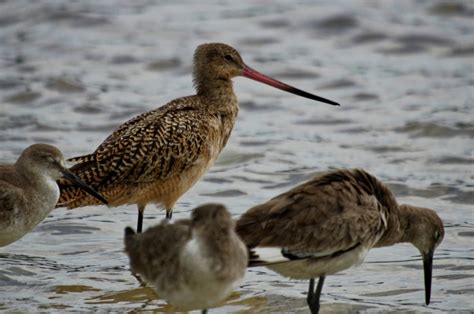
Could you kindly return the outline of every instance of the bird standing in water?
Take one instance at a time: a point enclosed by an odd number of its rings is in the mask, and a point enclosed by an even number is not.
[[[121,125],[91,154],[68,159],[76,163],[70,170],[99,191],[109,200],[110,207],[125,204],[137,204],[138,208],[137,232],[141,232],[145,207],[149,203],[160,204],[166,211],[166,217],[171,218],[173,208],[177,200],[203,176],[216,159],[228,141],[238,113],[238,102],[233,90],[232,77],[243,76],[300,96],[333,105],[338,103],[303,91],[268,77],[247,66],[234,48],[222,43],[212,43],[197,46],[194,57],[193,79],[197,94],[176,99],[163,106],[135,117]],[[98,202],[78,189],[65,182],[60,182],[61,196],[58,205],[70,208],[98,204]]]
[[[141,234],[136,234],[129,226],[125,230],[125,250],[130,260],[131,270],[140,275],[158,292],[159,296],[182,310],[202,309],[205,314],[208,308],[216,306],[232,293],[244,277],[248,260],[247,250],[244,244],[235,231],[235,223],[230,214],[222,204],[206,204],[193,209],[190,219],[182,219],[172,223],[165,219],[159,224],[150,228]]]
[[[407,205],[399,205],[391,191],[380,181],[365,171],[357,169],[346,169],[326,173],[300,185],[266,202],[250,209],[238,219],[236,231],[250,249],[249,266],[265,266],[284,276],[296,279],[310,279],[307,301],[312,313],[319,313],[320,296],[326,275],[330,275],[361,263],[371,248],[389,246],[399,243],[411,243],[419,250],[423,259],[425,287],[425,301],[428,306],[430,301],[433,258],[434,249],[442,242],[444,235],[443,223],[434,210]],[[320,277],[315,291],[315,277]]]
[[[54,209],[59,197],[60,192],[56,180],[63,177],[74,185],[88,193],[100,202],[107,204],[107,202],[102,196],[79,180],[74,174],[64,167],[64,159],[62,154],[56,147],[45,144],[34,144],[24,150],[14,165],[0,165],[0,247],[5,246],[18,240],[30,231],[45,218]]]

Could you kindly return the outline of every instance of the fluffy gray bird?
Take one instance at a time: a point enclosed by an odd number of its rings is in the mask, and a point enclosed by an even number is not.
[[[0,165],[0,247],[5,246],[21,238],[38,224],[54,209],[60,194],[59,188],[56,182],[59,178],[64,178],[76,186],[98,199],[102,203],[107,204],[106,200],[93,189],[85,184],[64,166],[63,154],[56,147],[46,144],[34,144],[24,150],[14,165]]]
[[[219,305],[238,285],[244,276],[248,260],[247,249],[234,230],[235,226],[231,216],[224,206],[217,204],[208,204],[195,208],[192,212],[191,219],[179,220],[173,223],[165,220],[141,234],[137,234],[129,227],[125,229],[125,250],[130,259],[130,265],[133,272],[138,274],[157,291],[158,295],[180,310],[205,309]]]

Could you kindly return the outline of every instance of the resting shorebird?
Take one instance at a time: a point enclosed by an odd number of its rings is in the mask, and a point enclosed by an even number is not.
[[[244,244],[235,232],[235,224],[231,216],[224,206],[217,204],[207,204],[193,209],[190,220],[179,220],[173,223],[165,219],[160,224],[149,229],[142,234],[137,234],[130,228],[125,228],[125,251],[129,255],[132,272],[139,274],[150,284],[154,287],[160,296],[181,310],[206,309],[217,305],[232,293],[244,276],[248,260],[247,250]]]
[[[242,76],[259,81],[285,91],[308,98],[333,105],[339,105],[334,102],[308,93],[268,77],[248,67],[234,48],[220,43],[202,44],[195,50],[193,76],[197,94],[176,99],[161,107],[138,116],[121,125],[91,154],[68,159],[76,163],[70,170],[108,198],[111,207],[126,204],[137,204],[138,208],[137,232],[141,232],[145,206],[149,203],[160,204],[166,211],[166,217],[171,218],[173,208],[179,197],[195,184],[214,162],[227,142],[235,122],[238,110],[238,103],[232,87],[232,78]],[[73,208],[99,203],[78,189],[61,181],[61,195],[58,205]]]
[[[250,249],[250,257],[249,266],[265,266],[284,276],[299,279],[310,279],[307,301],[312,313],[318,313],[320,295],[325,277],[361,263],[371,248],[389,246],[399,243],[408,242],[414,245],[423,256],[426,305],[430,303],[433,253],[444,237],[443,223],[434,210],[407,205],[399,205],[391,192],[383,183],[363,170],[340,170],[323,174],[249,210],[238,220],[236,230]],[[318,288],[314,291],[314,277],[319,277]]]
[[[64,159],[62,153],[53,146],[45,144],[35,144],[25,149],[14,165],[0,165],[0,247],[10,244],[21,238],[38,224],[54,209],[59,197],[60,192],[56,180],[63,177],[75,184],[78,188],[82,189],[105,204],[107,204],[106,200],[94,190],[82,182],[72,173],[64,167]]]

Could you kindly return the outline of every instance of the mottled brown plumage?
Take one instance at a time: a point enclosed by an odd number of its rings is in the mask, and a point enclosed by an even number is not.
[[[426,303],[429,303],[431,287],[431,275],[433,252],[442,240],[444,235],[443,223],[434,210],[406,205],[399,205],[391,192],[382,182],[363,170],[355,169],[333,171],[314,178],[262,204],[249,209],[238,221],[236,229],[238,233],[251,250],[250,266],[264,265],[285,276],[300,279],[310,279],[310,286],[308,294],[308,303],[313,314],[319,310],[319,298],[325,276],[335,273],[361,263],[370,249],[374,247],[390,246],[397,243],[408,242],[417,247],[423,257],[425,273]],[[314,292],[314,277],[320,277],[317,291]]]
[[[235,224],[230,214],[225,207],[219,204],[206,204],[193,209],[190,220],[179,220],[173,223],[165,220],[141,234],[135,234],[131,228],[125,229],[125,250],[129,257],[132,271],[143,276],[146,282],[156,289],[160,297],[165,299],[182,310],[201,309],[215,306],[226,298],[238,285],[244,276],[248,259],[246,247],[235,232]]]
[[[179,197],[195,184],[213,163],[227,142],[233,127],[238,111],[238,103],[233,91],[231,78],[241,75],[248,77],[301,96],[332,104],[336,103],[302,91],[267,77],[246,66],[235,49],[224,44],[202,44],[195,51],[193,76],[197,94],[173,100],[164,106],[136,117],[121,125],[91,154],[70,159],[77,163],[70,169],[76,174],[107,197],[111,206],[126,204],[137,204],[139,211],[138,231],[141,231],[142,214],[147,203],[161,204],[166,210],[169,219],[174,206]],[[58,205],[72,208],[96,204],[95,200],[66,183],[61,182],[61,195]]]

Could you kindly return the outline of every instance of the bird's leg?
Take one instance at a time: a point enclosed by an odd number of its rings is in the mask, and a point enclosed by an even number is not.
[[[208,312],[208,310],[207,309],[203,309],[201,312],[201,314],[207,314]]]
[[[166,219],[167,219],[171,220],[172,218],[172,211],[174,210],[170,209],[166,209]]]
[[[320,305],[320,297],[322,289],[325,279],[325,275],[323,275],[319,277],[318,284],[315,292],[314,289],[314,279],[311,279],[307,299],[308,305],[312,314],[316,314],[319,313]]]
[[[313,298],[314,298],[314,278],[311,278],[309,283],[309,287],[307,295],[307,303],[310,307],[311,306]]]
[[[142,233],[143,221],[143,216],[145,208],[146,205],[139,204],[138,207],[138,214],[137,229],[137,233]]]

